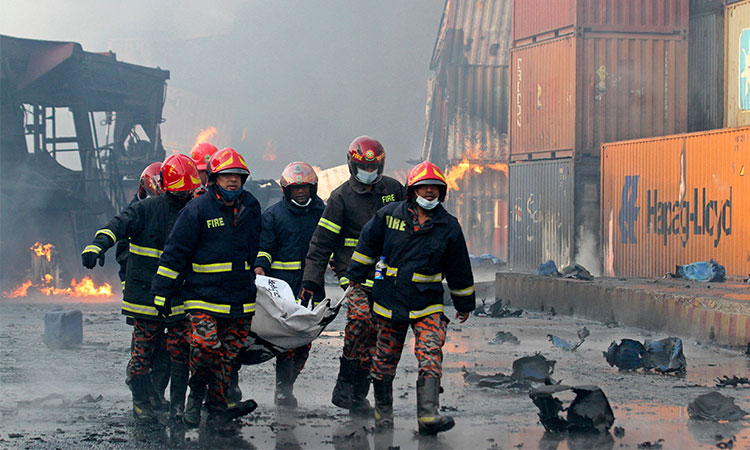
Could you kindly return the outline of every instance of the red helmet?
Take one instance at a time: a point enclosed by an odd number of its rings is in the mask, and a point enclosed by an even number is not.
[[[159,182],[162,163],[160,162],[154,162],[146,167],[141,174],[139,180],[138,197],[142,199],[148,196],[156,196],[163,193]]]
[[[208,167],[209,174],[209,179],[212,180],[220,173],[230,173],[241,174],[242,182],[244,184],[250,174],[250,171],[243,158],[237,151],[230,147],[227,147],[219,151],[218,151],[211,156]]]
[[[311,185],[311,198],[315,195],[317,190],[318,178],[313,168],[308,163],[302,162],[292,162],[285,167],[281,174],[280,183],[284,193],[285,197],[290,198],[290,191],[286,188],[292,186]]]
[[[383,173],[385,158],[385,152],[380,142],[368,136],[363,135],[357,138],[350,144],[347,156],[347,161],[351,175],[356,175],[357,171],[357,167],[361,167],[370,169],[376,166],[378,175]]]
[[[210,159],[213,154],[217,152],[217,147],[209,143],[203,142],[196,145],[191,151],[191,156],[196,165],[196,166],[199,171],[203,171],[207,170],[207,166]]]
[[[195,164],[191,158],[182,154],[174,154],[167,157],[164,161],[161,168],[161,184],[164,190],[170,192],[178,192],[193,191],[201,186],[201,181]]]
[[[410,198],[413,190],[416,186],[428,184],[440,186],[439,202],[443,202],[445,198],[447,190],[447,180],[438,166],[428,161],[423,161],[409,171],[407,178],[407,188]]]

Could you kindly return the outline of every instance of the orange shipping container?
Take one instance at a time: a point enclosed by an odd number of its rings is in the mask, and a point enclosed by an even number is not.
[[[603,144],[602,149],[601,172],[601,209],[603,266],[605,275],[622,277],[655,277],[674,271],[677,265],[713,259],[725,266],[728,275],[747,275],[750,271],[750,221],[744,219],[750,199],[750,127],[677,135],[644,140]]]
[[[678,34],[688,32],[689,0],[513,0],[513,45],[517,46],[549,39],[575,32],[612,32]]]
[[[601,143],[684,132],[687,125],[688,42],[685,36],[585,34],[581,36],[568,36],[534,45],[511,49],[511,86],[510,149],[512,161],[571,156],[575,151],[599,155]]]

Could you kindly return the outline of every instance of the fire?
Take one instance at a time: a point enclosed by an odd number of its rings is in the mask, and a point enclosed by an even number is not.
[[[277,158],[275,145],[272,139],[267,139],[265,149],[262,155],[262,160],[267,161],[275,161]]]
[[[217,130],[215,126],[211,126],[201,130],[194,143],[193,147],[203,142],[211,142],[215,137],[217,133]]]
[[[53,278],[51,274],[45,274],[42,284],[35,284],[30,280],[25,282],[10,292],[2,291],[2,296],[6,298],[14,298],[27,296],[29,288],[33,287],[46,296],[57,295],[76,297],[89,297],[108,298],[113,296],[111,285],[107,283],[97,286],[91,278],[86,276],[79,282],[75,279],[71,280],[70,287],[60,289],[51,285]]]
[[[32,245],[29,249],[34,252],[37,256],[46,258],[48,262],[51,262],[52,250],[54,247],[54,245],[50,243],[45,244],[41,244],[38,240],[36,243]]]
[[[27,294],[28,290],[33,284],[31,280],[28,280],[13,290],[9,293],[5,291],[2,292],[2,296],[6,298],[10,298],[25,297]]]
[[[247,136],[248,129],[249,128],[245,127],[242,132],[241,138],[241,142],[244,142]]]
[[[497,163],[485,164],[472,162],[465,157],[461,162],[450,167],[446,174],[447,181],[449,190],[459,191],[458,181],[462,179],[465,176],[467,172],[473,171],[474,173],[481,174],[485,170],[490,170],[502,172],[507,175],[508,169],[507,164]]]

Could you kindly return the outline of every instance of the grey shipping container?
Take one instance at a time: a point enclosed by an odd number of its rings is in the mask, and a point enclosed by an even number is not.
[[[570,263],[574,228],[572,159],[559,159],[511,164],[509,170],[509,212],[508,229],[509,265],[512,270],[525,271],[533,269],[541,262],[551,259],[560,267]]]
[[[724,109],[724,10],[719,9],[697,15],[691,16],[690,21],[688,69],[688,132],[699,131],[719,128],[723,127]]]

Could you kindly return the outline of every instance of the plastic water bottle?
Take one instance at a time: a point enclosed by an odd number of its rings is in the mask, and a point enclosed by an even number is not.
[[[377,262],[375,266],[374,279],[377,280],[383,280],[387,267],[386,261],[385,263],[386,257],[384,256],[380,256],[380,258],[378,262]]]

